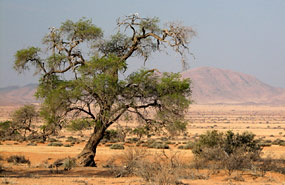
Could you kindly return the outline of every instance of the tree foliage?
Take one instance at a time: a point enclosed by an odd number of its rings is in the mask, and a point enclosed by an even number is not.
[[[12,125],[11,123],[12,130],[19,132],[24,137],[22,138],[26,139],[26,135],[28,132],[32,134],[36,133],[35,124],[34,126],[34,121],[38,116],[38,114],[36,110],[34,105],[23,105],[25,106],[21,107],[15,111],[12,115]]]
[[[186,123],[183,116],[190,103],[189,98],[191,94],[189,79],[182,80],[179,74],[167,73],[162,74],[155,69],[141,69],[124,78],[119,78],[119,72],[125,73],[129,57],[137,56],[142,57],[146,61],[153,52],[161,50],[161,46],[172,48],[182,56],[182,61],[184,65],[190,39],[196,34],[190,27],[186,27],[176,23],[169,23],[165,29],[160,28],[158,18],[141,18],[137,14],[133,14],[117,21],[119,31],[109,38],[105,39],[100,28],[96,27],[90,20],[83,18],[76,22],[70,20],[64,21],[59,28],[50,27],[50,32],[44,37],[43,42],[47,47],[46,52],[42,53],[43,49],[32,47],[20,50],[15,55],[14,68],[20,72],[33,66],[36,68],[35,73],[40,73],[41,77],[36,96],[44,101],[41,110],[41,114],[47,122],[46,127],[62,127],[69,123],[67,117],[76,118],[76,122],[80,123],[79,119],[94,123],[94,134],[88,142],[89,150],[95,150],[97,144],[91,141],[102,139],[106,129],[125,115],[130,114],[137,117],[150,131],[156,131],[165,128],[169,130],[185,130]],[[101,133],[99,137],[95,137],[96,133]],[[76,123],[72,120],[71,125]],[[93,149],[89,149],[92,144]]]

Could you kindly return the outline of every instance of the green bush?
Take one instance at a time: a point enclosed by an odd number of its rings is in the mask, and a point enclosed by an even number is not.
[[[197,141],[193,144],[193,148],[192,152],[194,153],[196,159],[198,159],[206,164],[213,166],[216,168],[221,168],[226,169],[229,175],[235,170],[247,169],[251,168],[254,162],[260,159],[260,155],[262,148],[259,143],[260,141],[254,139],[255,135],[251,133],[247,132],[234,134],[232,131],[227,131],[224,135],[224,133],[214,130],[212,131],[208,131],[204,134],[200,135]]]
[[[248,152],[252,152],[261,151],[262,149],[260,145],[259,146],[259,141],[254,139],[255,135],[253,133],[247,132],[243,132],[242,134],[236,133],[238,134],[235,134],[231,131],[227,131],[226,135],[224,136],[226,137],[224,140],[224,148],[226,153],[230,155],[238,149],[243,148]]]
[[[207,131],[206,134],[204,134],[200,135],[198,140],[197,140],[193,146],[192,152],[197,155],[198,154],[202,153],[204,148],[210,148],[222,145],[224,141],[223,140],[223,133],[220,133],[216,130],[212,130],[214,131]]]
[[[6,131],[10,128],[11,124],[11,121],[1,121],[0,124],[0,130]]]
[[[206,148],[221,148],[228,155],[230,155],[240,148],[242,148],[247,152],[258,152],[262,150],[262,148],[259,143],[259,141],[254,139],[255,135],[251,133],[247,132],[240,134],[239,133],[235,134],[231,131],[227,131],[226,135],[216,130],[212,130],[214,131],[207,131],[206,134],[202,134],[198,139],[193,145],[193,149],[192,151],[195,155],[199,155],[204,152],[202,151]]]

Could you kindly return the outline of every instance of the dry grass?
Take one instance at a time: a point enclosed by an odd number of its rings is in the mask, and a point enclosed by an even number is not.
[[[180,145],[185,145],[189,140],[193,141],[196,136],[210,129],[215,129],[221,131],[232,130],[240,133],[246,130],[255,133],[257,138],[261,138],[273,141],[277,139],[285,140],[285,107],[255,106],[233,106],[229,105],[225,106],[219,105],[192,105],[188,117],[190,121],[186,135],[175,137],[170,141],[177,144],[169,144],[171,150],[146,149],[147,157],[149,163],[145,163],[143,168],[147,169],[148,165],[165,166],[158,174],[160,177],[170,173],[174,175],[167,181],[175,182],[170,179],[176,179],[180,182],[191,184],[263,184],[282,184],[285,180],[285,176],[281,174],[265,169],[263,175],[258,171],[255,175],[253,172],[242,174],[238,171],[233,173],[229,179],[226,171],[220,170],[215,171],[215,167],[209,170],[203,169],[203,161],[197,161],[197,169],[193,168],[181,177],[181,173],[174,173],[172,168],[166,166],[171,164],[164,156],[164,160],[168,162],[155,164],[153,160],[149,160],[154,156],[158,159],[163,159],[163,150],[166,156],[172,156],[179,151],[179,157],[183,164],[189,165],[194,158],[191,150],[180,150],[176,148]],[[81,184],[143,184],[143,179],[148,179],[142,174],[134,173],[141,177],[132,176],[115,178],[113,174],[109,173],[109,169],[103,167],[114,154],[123,156],[128,145],[125,144],[125,150],[112,150],[108,147],[102,145],[97,149],[96,162],[99,168],[81,168],[77,167],[59,174],[51,174],[47,166],[53,163],[56,159],[68,157],[74,157],[84,148],[84,143],[76,144],[70,147],[56,147],[45,144],[37,143],[37,146],[25,146],[29,143],[24,142],[14,145],[15,141],[4,141],[0,147],[0,154],[4,160],[13,155],[23,155],[31,161],[31,166],[23,165],[15,166],[4,161],[0,161],[5,170],[1,175],[1,182],[5,182],[15,184]],[[273,146],[263,148],[264,158],[269,154],[274,158],[284,158],[285,154],[285,146],[271,145]],[[0,107],[0,121],[4,121],[9,119],[9,115],[16,107]],[[87,138],[81,138],[80,136],[70,132],[66,132],[62,134],[66,138],[58,139],[64,144],[71,143],[66,141],[69,135],[86,140]],[[129,153],[127,158],[116,163],[118,165],[123,161],[136,161],[134,153]],[[265,161],[269,170],[275,161]],[[130,127],[134,127],[136,123],[121,123]],[[82,133],[87,136],[91,131],[87,131]],[[159,179],[159,177],[148,177],[150,178]],[[165,136],[153,137],[157,139]],[[150,181],[155,183],[158,181]]]

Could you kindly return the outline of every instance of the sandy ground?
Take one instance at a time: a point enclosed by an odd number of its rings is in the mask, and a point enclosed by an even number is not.
[[[52,173],[45,163],[51,164],[57,159],[67,157],[75,157],[82,149],[85,143],[77,144],[71,147],[53,147],[46,144],[39,144],[36,146],[26,146],[27,143],[19,143],[11,141],[0,144],[0,156],[5,159],[12,155],[23,155],[31,161],[31,165],[18,165],[16,166],[5,161],[0,161],[5,168],[4,172],[0,174],[0,183],[5,184],[50,185],[63,184],[79,185],[102,184],[146,184],[141,178],[135,177],[126,177],[116,178],[109,173],[108,169],[103,167],[110,158],[123,152],[123,150],[112,150],[102,145],[98,148],[95,160],[98,164],[98,168],[75,168],[69,171],[62,171],[58,174]],[[285,139],[285,107],[256,106],[208,105],[192,105],[187,117],[189,121],[187,138],[191,138],[198,134],[204,133],[207,130],[214,129],[225,131],[230,129],[236,132],[250,131],[256,134],[257,138],[261,138],[273,140],[280,139]],[[182,179],[183,183],[202,185],[215,184],[285,184],[285,176],[277,173],[267,173],[265,177],[255,177],[246,173],[243,175],[244,181],[238,181],[233,178],[238,175],[238,172],[229,177],[223,173],[209,175],[209,180],[202,180]],[[285,146],[272,145],[272,146],[263,148],[264,156],[270,155],[276,158],[285,158]],[[186,162],[193,160],[193,153],[189,150],[179,150],[175,147],[171,145],[171,150],[164,150],[168,153],[178,152]],[[8,120],[15,107],[0,107],[0,121]],[[148,149],[153,153],[161,152],[162,150]],[[176,141],[183,141],[183,136],[176,137]],[[67,137],[75,134],[69,133],[61,133]]]
[[[111,150],[107,147],[99,147],[97,152],[96,161],[99,167],[95,168],[81,168],[77,167],[69,171],[60,171],[60,174],[53,173],[44,165],[44,161],[46,161],[50,164],[56,159],[69,156],[71,157],[76,156],[83,146],[82,144],[74,146],[70,148],[64,147],[53,147],[45,145],[33,146],[26,146],[25,143],[14,145],[10,145],[9,142],[0,146],[0,154],[4,159],[14,154],[23,155],[31,161],[31,165],[14,165],[4,161],[3,163],[6,171],[0,175],[0,183],[17,184],[25,184],[29,185],[36,184],[52,185],[57,184],[99,184],[145,184],[139,177],[124,177],[116,178],[105,168],[102,167],[110,158],[123,152],[123,150]],[[281,184],[285,182],[285,176],[277,173],[267,173],[265,177],[255,177],[251,175],[243,175],[245,182],[240,182],[233,179],[238,174],[232,174],[232,179],[223,173],[218,173],[220,174],[211,175],[208,180],[190,180],[185,179],[181,181],[190,184],[257,184]],[[181,157],[186,161],[184,162],[190,161],[193,157],[191,150],[179,150],[173,149],[171,150],[165,150],[167,154],[178,152]],[[285,147],[274,146],[265,149],[271,151],[285,153]],[[150,152],[155,153],[163,152],[160,150],[150,149]]]

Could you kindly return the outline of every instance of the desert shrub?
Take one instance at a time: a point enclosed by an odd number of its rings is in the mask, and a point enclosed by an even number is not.
[[[110,147],[110,149],[124,149],[124,145],[122,144],[112,144]]]
[[[276,164],[274,159],[270,157],[265,157],[267,158],[262,159],[258,166],[258,167],[261,172],[261,176],[263,176],[267,173],[266,172],[274,170],[276,168]]]
[[[264,142],[262,142],[258,144],[262,147],[269,147],[273,145],[270,143]]]
[[[258,170],[262,171],[261,172],[261,176],[263,176],[267,173],[265,172],[272,171],[277,172],[283,174],[285,174],[285,160],[284,158],[276,159],[270,156],[267,156],[267,157],[260,159],[259,163],[257,165]]]
[[[149,133],[149,132],[146,126],[144,127],[141,126],[134,128],[131,132],[140,138],[139,139],[139,140],[144,136],[148,135]]]
[[[66,142],[70,142],[73,143],[74,142],[75,143],[80,141],[78,139],[71,136],[69,136],[66,141]]]
[[[185,150],[189,149],[193,149],[194,145],[194,143],[190,141],[191,142],[189,142],[184,145],[180,145],[179,144],[178,149],[185,149]]]
[[[66,147],[70,147],[74,145],[69,144],[66,144],[62,146]]]
[[[235,134],[231,131],[227,131],[226,135],[222,133],[217,131],[218,130],[212,130],[214,131],[209,131],[205,134],[200,135],[200,136],[197,141],[193,144],[193,153],[197,155],[203,154],[204,150],[204,149],[211,148],[219,148],[224,151],[228,155],[230,155],[241,148],[243,148],[245,152],[260,152],[262,149],[260,145],[259,146],[259,141],[254,139],[255,135],[251,133],[247,132],[240,134],[239,133]]]
[[[203,148],[202,152],[199,155],[199,157],[203,158],[210,161],[216,161],[223,160],[228,156],[222,148],[218,147],[214,147],[210,148]]]
[[[68,171],[75,167],[76,166],[76,162],[75,158],[74,158],[66,157],[68,158],[59,159],[58,158],[55,162],[48,166],[49,169],[50,167],[50,172],[53,173],[57,173],[55,174],[62,173],[62,169],[60,172],[60,170],[58,170],[63,168],[63,170]]]
[[[204,148],[210,148],[222,145],[223,141],[223,133],[220,133],[216,130],[212,130],[214,131],[207,131],[206,134],[204,134],[200,135],[198,140],[197,140],[193,146],[192,152],[197,155],[198,154],[202,153]]]
[[[167,155],[163,152],[164,153],[157,154],[150,159],[150,154],[146,149],[142,148],[131,147],[126,149],[122,154],[116,156],[111,160],[107,166],[110,167],[110,171],[117,177],[133,175],[139,176],[149,183],[162,185],[167,184],[179,184],[179,179],[185,176],[184,169],[182,164],[177,153],[171,155]],[[115,165],[115,161],[119,161],[118,160],[122,162],[118,165]]]
[[[131,133],[132,129],[130,127],[126,126],[124,127],[120,125],[118,125],[116,126],[117,138],[119,142],[125,142],[125,140],[128,134]]]
[[[277,145],[284,145],[285,141],[281,139],[277,139],[273,141],[272,144]]]
[[[51,142],[57,142],[58,140],[54,138],[49,138],[48,141]]]
[[[230,175],[231,175],[233,171],[237,170],[250,169],[252,165],[252,162],[251,155],[247,154],[243,148],[239,148],[239,149],[235,151],[235,152],[228,156],[223,159],[221,159],[222,165],[227,171],[229,176]]]
[[[260,145],[259,146],[259,141],[254,139],[255,135],[251,133],[247,132],[240,134],[239,133],[235,134],[231,131],[227,131],[226,134],[221,133],[215,130],[211,131],[208,131],[204,134],[200,135],[198,139],[193,145],[193,152],[196,158],[211,166],[215,168],[225,168],[230,176],[234,170],[239,170],[248,169],[252,167],[254,161],[260,160],[260,154],[262,149]]]
[[[171,137],[172,137],[176,136],[180,134],[184,131],[186,130],[187,123],[188,122],[184,121],[173,120],[166,128]]]
[[[9,156],[11,157],[7,158],[7,162],[17,164],[30,164],[30,160],[26,159],[24,156],[16,155],[12,155],[14,156]]]
[[[27,146],[37,146],[37,144],[32,142],[30,143],[28,143]]]
[[[207,160],[200,157],[194,156],[194,158],[190,164],[189,167],[192,168],[196,169],[198,171],[201,169],[203,169],[207,167],[208,167],[208,163],[207,163],[208,161]]]
[[[63,146],[63,143],[59,142],[52,142],[47,145],[49,146],[59,146],[57,147]]]
[[[0,124],[0,137],[2,141],[9,140],[21,140],[22,138],[18,130],[17,129],[12,127],[12,122],[10,121],[1,121]]]
[[[11,121],[1,121],[0,124],[0,130],[3,131],[10,129],[11,123]]]
[[[124,150],[122,154],[115,156],[110,160],[108,162],[107,167],[111,168],[109,169],[111,170],[109,171],[117,177],[121,177],[125,176],[134,175],[140,163],[140,161],[145,159],[149,154],[146,149],[142,148],[133,147],[129,147]],[[117,160],[120,160],[120,165],[116,165],[114,162]]]
[[[132,138],[127,138],[126,144],[127,143],[136,143],[140,141],[139,138],[134,137]]]
[[[117,141],[118,133],[116,130],[112,129],[105,131],[104,137],[102,141],[105,141],[103,140],[110,142],[110,141],[115,142]]]
[[[255,152],[263,150],[259,144],[259,140],[255,140],[254,137],[256,136],[252,133],[248,132],[243,132],[242,134],[236,133],[238,134],[235,134],[231,131],[227,131],[224,141],[224,148],[226,153],[230,155],[231,154],[237,150],[238,150],[241,148],[243,148],[245,152]]]
[[[152,143],[146,146],[149,148],[162,149],[169,149],[169,145],[166,144],[161,142],[156,142]]]
[[[62,165],[64,169],[64,170],[68,171],[75,167],[76,166],[76,162],[74,158],[67,157],[69,158],[65,158],[63,161],[63,165]]]
[[[147,160],[147,159],[139,161],[138,166],[134,174],[142,178],[147,182],[155,184],[163,185],[170,184],[180,184],[182,183],[178,180],[181,178],[185,176],[185,169],[181,162],[177,153],[167,155],[164,153],[160,154],[156,154],[154,157],[155,160]]]

